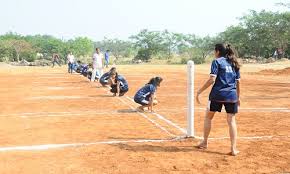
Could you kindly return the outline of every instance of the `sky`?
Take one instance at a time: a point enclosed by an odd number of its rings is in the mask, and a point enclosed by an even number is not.
[[[199,36],[214,35],[225,30],[229,26],[238,24],[238,18],[248,13],[250,9],[260,11],[263,9],[274,11],[285,11],[285,8],[276,6],[275,3],[289,1],[287,0],[0,0],[1,7],[0,14],[0,35],[10,32],[15,32],[22,35],[28,35],[45,34],[50,35],[67,40],[77,37],[88,37],[94,41],[101,40],[105,37],[112,38],[126,39],[130,36],[136,34],[143,29],[158,31],[167,29],[172,32],[177,32],[187,34],[195,34]]]

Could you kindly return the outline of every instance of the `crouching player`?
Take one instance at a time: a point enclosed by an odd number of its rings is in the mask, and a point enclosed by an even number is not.
[[[110,74],[114,72],[116,72],[116,68],[114,67],[112,67],[109,72],[104,73],[101,77],[99,81],[103,87],[104,86],[105,86],[109,84]]]
[[[126,80],[123,76],[119,75],[118,74],[116,71],[112,71],[110,74],[109,85],[110,83],[111,89],[110,91],[113,93],[113,96],[122,96],[127,92],[128,92],[129,89],[128,84]]]
[[[83,66],[80,73],[84,76],[87,77],[89,66],[88,64],[83,64]]]
[[[142,105],[137,108],[138,111],[144,112],[144,108],[147,107],[149,111],[153,112],[153,105],[155,105],[159,102],[156,99],[155,93],[158,87],[160,87],[160,83],[161,83],[163,79],[160,77],[155,77],[151,79],[148,84],[145,85],[145,86],[138,90],[134,97],[134,101],[139,104],[141,104]]]

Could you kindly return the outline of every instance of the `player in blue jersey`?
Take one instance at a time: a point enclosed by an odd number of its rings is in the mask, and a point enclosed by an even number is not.
[[[87,64],[83,64],[80,72],[83,76],[87,76],[87,72],[89,68],[89,65]]]
[[[105,86],[109,84],[110,74],[114,72],[116,72],[116,68],[114,67],[112,67],[109,72],[104,73],[101,77],[99,81],[102,85],[103,86]]]
[[[231,150],[230,155],[236,156],[239,152],[236,147],[237,135],[237,128],[235,118],[235,116],[238,112],[238,107],[240,104],[240,65],[236,58],[232,49],[229,44],[226,48],[223,44],[215,44],[215,55],[216,59],[212,62],[211,67],[211,71],[209,79],[206,82],[197,92],[196,97],[197,102],[200,104],[199,95],[204,91],[213,84],[213,86],[209,95],[209,101],[208,106],[205,117],[204,126],[204,139],[197,147],[201,148],[206,149],[208,145],[208,137],[210,133],[211,127],[211,122],[216,112],[221,112],[223,105],[227,113],[227,122],[229,126],[229,130],[231,143]]]
[[[111,87],[111,90],[110,90],[113,94],[113,96],[122,96],[127,92],[128,92],[129,89],[128,84],[125,78],[117,73],[116,71],[112,71],[111,73],[110,71],[110,76],[109,83]]]
[[[138,90],[134,97],[134,101],[139,104],[141,104],[142,105],[137,108],[138,111],[144,112],[144,108],[147,107],[152,113],[153,111],[153,105],[155,105],[158,103],[155,96],[156,91],[159,86],[160,88],[160,83],[161,83],[163,79],[160,77],[155,77],[151,79],[145,86]]]

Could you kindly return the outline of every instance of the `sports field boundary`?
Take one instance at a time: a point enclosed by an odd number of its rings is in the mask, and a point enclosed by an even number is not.
[[[16,146],[0,147],[0,152],[4,152],[23,151],[40,151],[57,149],[70,148],[82,147],[86,146],[99,145],[122,144],[137,143],[141,144],[144,143],[159,143],[170,142],[183,141],[188,138],[187,137],[182,136],[169,139],[146,139],[126,140],[115,140],[101,141],[86,143],[78,143],[58,144],[48,144],[34,145],[20,146]],[[239,140],[247,140],[247,141],[251,140],[255,141],[264,140],[268,140],[272,141],[274,139],[278,139],[276,140],[283,139],[289,139],[290,137],[290,136],[254,136],[252,137],[238,137]],[[212,137],[208,139],[211,141],[215,141],[226,140],[230,138],[231,137]],[[200,137],[195,137],[195,139],[199,140],[203,139]],[[194,148],[194,146],[191,147]]]

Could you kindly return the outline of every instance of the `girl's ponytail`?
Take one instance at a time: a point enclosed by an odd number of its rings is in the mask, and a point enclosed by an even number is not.
[[[239,70],[241,66],[236,57],[234,53],[233,49],[232,49],[230,44],[229,43],[226,47],[225,53],[226,55],[226,57],[231,64],[233,65],[236,70]]]

